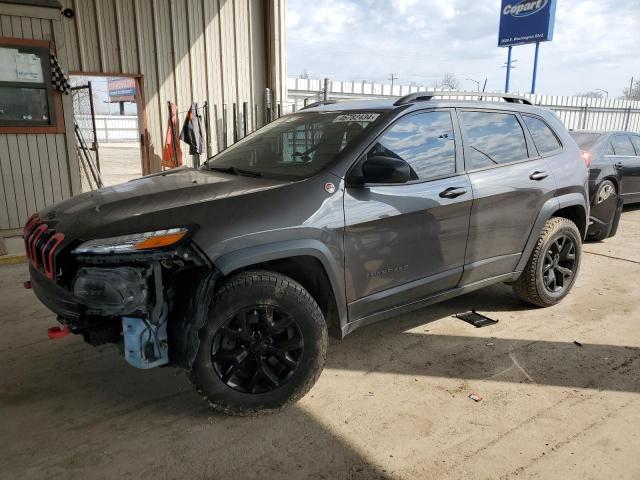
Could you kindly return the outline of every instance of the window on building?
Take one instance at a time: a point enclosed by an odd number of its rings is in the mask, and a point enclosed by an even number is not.
[[[635,156],[635,151],[627,135],[614,135],[611,141],[615,155],[622,156]]]
[[[368,156],[381,155],[403,159],[410,165],[420,180],[427,180],[445,176],[455,173],[455,140],[450,111],[436,111],[405,116],[398,121],[385,133],[380,138],[368,153]]]
[[[17,40],[15,44],[2,42],[0,46],[0,127],[27,127],[54,126],[56,121],[56,109],[54,95],[51,85],[49,51],[48,47],[33,45],[34,41],[24,44]]]
[[[490,112],[478,112],[464,111],[459,113],[462,126],[467,138],[465,148],[465,163],[468,170],[486,167],[526,159],[528,154],[524,133],[516,115]]]
[[[556,136],[550,128],[545,122],[538,118],[524,115],[523,118],[526,125],[532,137],[539,154],[543,155],[547,153],[552,152],[561,148],[561,144]]]

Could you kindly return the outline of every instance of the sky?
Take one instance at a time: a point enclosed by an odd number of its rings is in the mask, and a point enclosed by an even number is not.
[[[396,84],[414,84],[430,86],[446,72],[455,73],[463,89],[476,90],[476,84],[468,79],[484,82],[487,77],[487,91],[504,90],[507,49],[497,47],[500,0],[287,0],[286,22],[287,30],[287,59],[289,76],[297,76],[305,71],[313,78],[328,77],[335,80],[362,80],[390,83],[389,78],[392,73],[398,77]],[[569,95],[597,89],[607,90],[610,97],[620,97],[633,76],[640,80],[640,0],[558,0],[553,41],[541,43],[536,93],[551,95]],[[511,92],[530,92],[534,53],[534,45],[513,47],[514,68],[511,75]]]

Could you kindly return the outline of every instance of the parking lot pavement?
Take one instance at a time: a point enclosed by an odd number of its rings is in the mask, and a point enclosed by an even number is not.
[[[586,246],[581,273],[573,291],[562,304],[548,309],[532,309],[515,299],[507,286],[496,286],[357,331],[343,341],[331,340],[327,367],[313,390],[297,405],[279,414],[253,418],[232,418],[213,413],[193,391],[183,375],[172,369],[141,371],[128,366],[111,345],[95,349],[75,337],[54,342],[46,339],[46,327],[56,324],[53,316],[21,285],[26,276],[26,265],[0,267],[0,470],[3,478],[259,478],[362,478],[551,478],[572,479],[599,478],[640,479],[640,256],[640,208],[625,210],[618,237]],[[451,315],[474,308],[500,322],[478,330]],[[477,403],[467,397],[472,391],[483,398]]]

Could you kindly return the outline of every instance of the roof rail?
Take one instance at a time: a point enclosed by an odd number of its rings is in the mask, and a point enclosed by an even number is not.
[[[320,100],[322,101],[317,101],[307,105],[302,108],[303,109],[311,108],[324,105],[333,104],[338,102],[338,100]]]
[[[523,97],[515,95],[498,93],[477,92],[461,91],[426,91],[422,92],[416,92],[399,98],[394,104],[396,106],[412,103],[431,100],[434,97],[456,97],[467,96],[478,97],[481,101],[484,97],[493,98],[502,98],[505,102],[512,103],[516,103],[529,105],[533,105],[531,101]]]

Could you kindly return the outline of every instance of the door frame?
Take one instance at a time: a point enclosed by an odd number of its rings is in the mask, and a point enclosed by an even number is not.
[[[141,74],[135,74],[115,72],[77,71],[70,71],[69,76],[104,77],[111,77],[134,78],[136,89],[136,102],[138,122],[138,129],[140,142],[141,162],[141,170],[143,176],[151,173],[151,165],[149,145],[150,145],[150,135],[147,126],[146,103],[144,89],[144,76]]]

